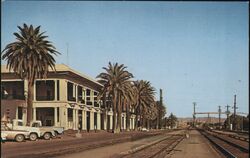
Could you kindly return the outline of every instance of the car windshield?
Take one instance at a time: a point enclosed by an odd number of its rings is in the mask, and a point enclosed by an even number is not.
[[[33,122],[32,127],[39,127],[39,123],[34,123]]]

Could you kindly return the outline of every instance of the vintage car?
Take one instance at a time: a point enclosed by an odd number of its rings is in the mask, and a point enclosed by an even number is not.
[[[49,126],[43,126],[41,121],[39,120],[35,120],[37,121],[32,121],[31,124],[32,127],[36,127],[45,129],[54,130],[56,136],[57,135],[62,135],[64,132],[64,128],[63,127]]]
[[[8,127],[4,124],[1,124],[1,139],[4,140],[14,140],[18,142],[20,142],[24,141],[24,140],[29,138],[29,133],[28,131],[20,130],[13,130]]]
[[[34,141],[38,138],[42,138],[46,140],[48,140],[52,138],[53,137],[55,137],[55,131],[51,128],[34,127],[30,126],[25,126],[23,120],[19,120],[13,119],[11,124],[7,124],[7,125],[10,129],[17,130],[24,130],[29,132],[30,134],[30,140]]]

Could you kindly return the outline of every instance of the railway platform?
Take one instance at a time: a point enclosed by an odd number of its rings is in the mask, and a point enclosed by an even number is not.
[[[197,130],[190,130],[189,135],[189,137],[185,139],[179,144],[176,146],[175,150],[174,150],[168,155],[164,158],[184,158],[182,157],[189,158],[221,158],[222,156],[210,145],[208,140],[201,135]]]

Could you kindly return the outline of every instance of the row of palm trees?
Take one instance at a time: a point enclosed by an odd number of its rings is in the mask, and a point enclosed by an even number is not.
[[[99,82],[104,85],[103,89],[99,95],[99,99],[102,99],[105,108],[112,107],[114,113],[113,118],[113,131],[116,133],[120,132],[121,128],[121,114],[125,109],[127,116],[127,127],[129,127],[130,114],[131,108],[135,110],[136,117],[135,128],[143,126],[147,123],[149,125],[150,121],[155,120],[159,114],[163,106],[155,101],[155,89],[149,81],[141,80],[133,81],[133,74],[127,71],[127,67],[122,64],[120,65],[117,63],[113,64],[109,63],[108,68],[104,67],[105,72],[101,73],[97,76]],[[10,71],[12,70],[22,79],[28,81],[27,111],[27,124],[29,124],[32,119],[33,95],[33,88],[35,79],[40,78],[46,78],[47,76],[49,67],[55,71],[55,61],[54,56],[60,54],[52,44],[53,43],[47,40],[48,36],[44,35],[45,32],[40,32],[40,26],[35,28],[31,25],[23,24],[23,27],[18,26],[20,32],[15,32],[16,41],[8,44],[2,52],[2,59],[7,61],[7,67]],[[111,101],[111,104],[106,104],[107,99]]]
[[[151,121],[156,120],[159,115],[159,109],[160,105],[155,99],[155,89],[149,81],[139,80],[133,81],[133,74],[127,71],[127,67],[122,64],[114,63],[113,65],[109,62],[108,66],[102,68],[106,71],[101,73],[97,76],[98,81],[104,86],[98,98],[101,99],[103,103],[106,108],[110,105],[106,105],[107,99],[111,101],[111,105],[113,111],[113,133],[119,133],[121,129],[121,114],[125,109],[127,119],[126,126],[128,130],[129,124],[131,109],[134,109],[136,115],[135,128],[136,130],[139,127],[143,127],[147,124],[148,129]]]

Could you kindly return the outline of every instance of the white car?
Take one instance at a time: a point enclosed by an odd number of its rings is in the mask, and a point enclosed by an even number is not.
[[[2,141],[9,140],[14,140],[18,142],[20,142],[24,141],[24,140],[29,138],[29,133],[28,131],[20,130],[13,130],[7,127],[6,125],[2,124],[1,125],[1,137]]]
[[[141,131],[149,132],[147,131],[150,131],[146,128],[142,128]]]

